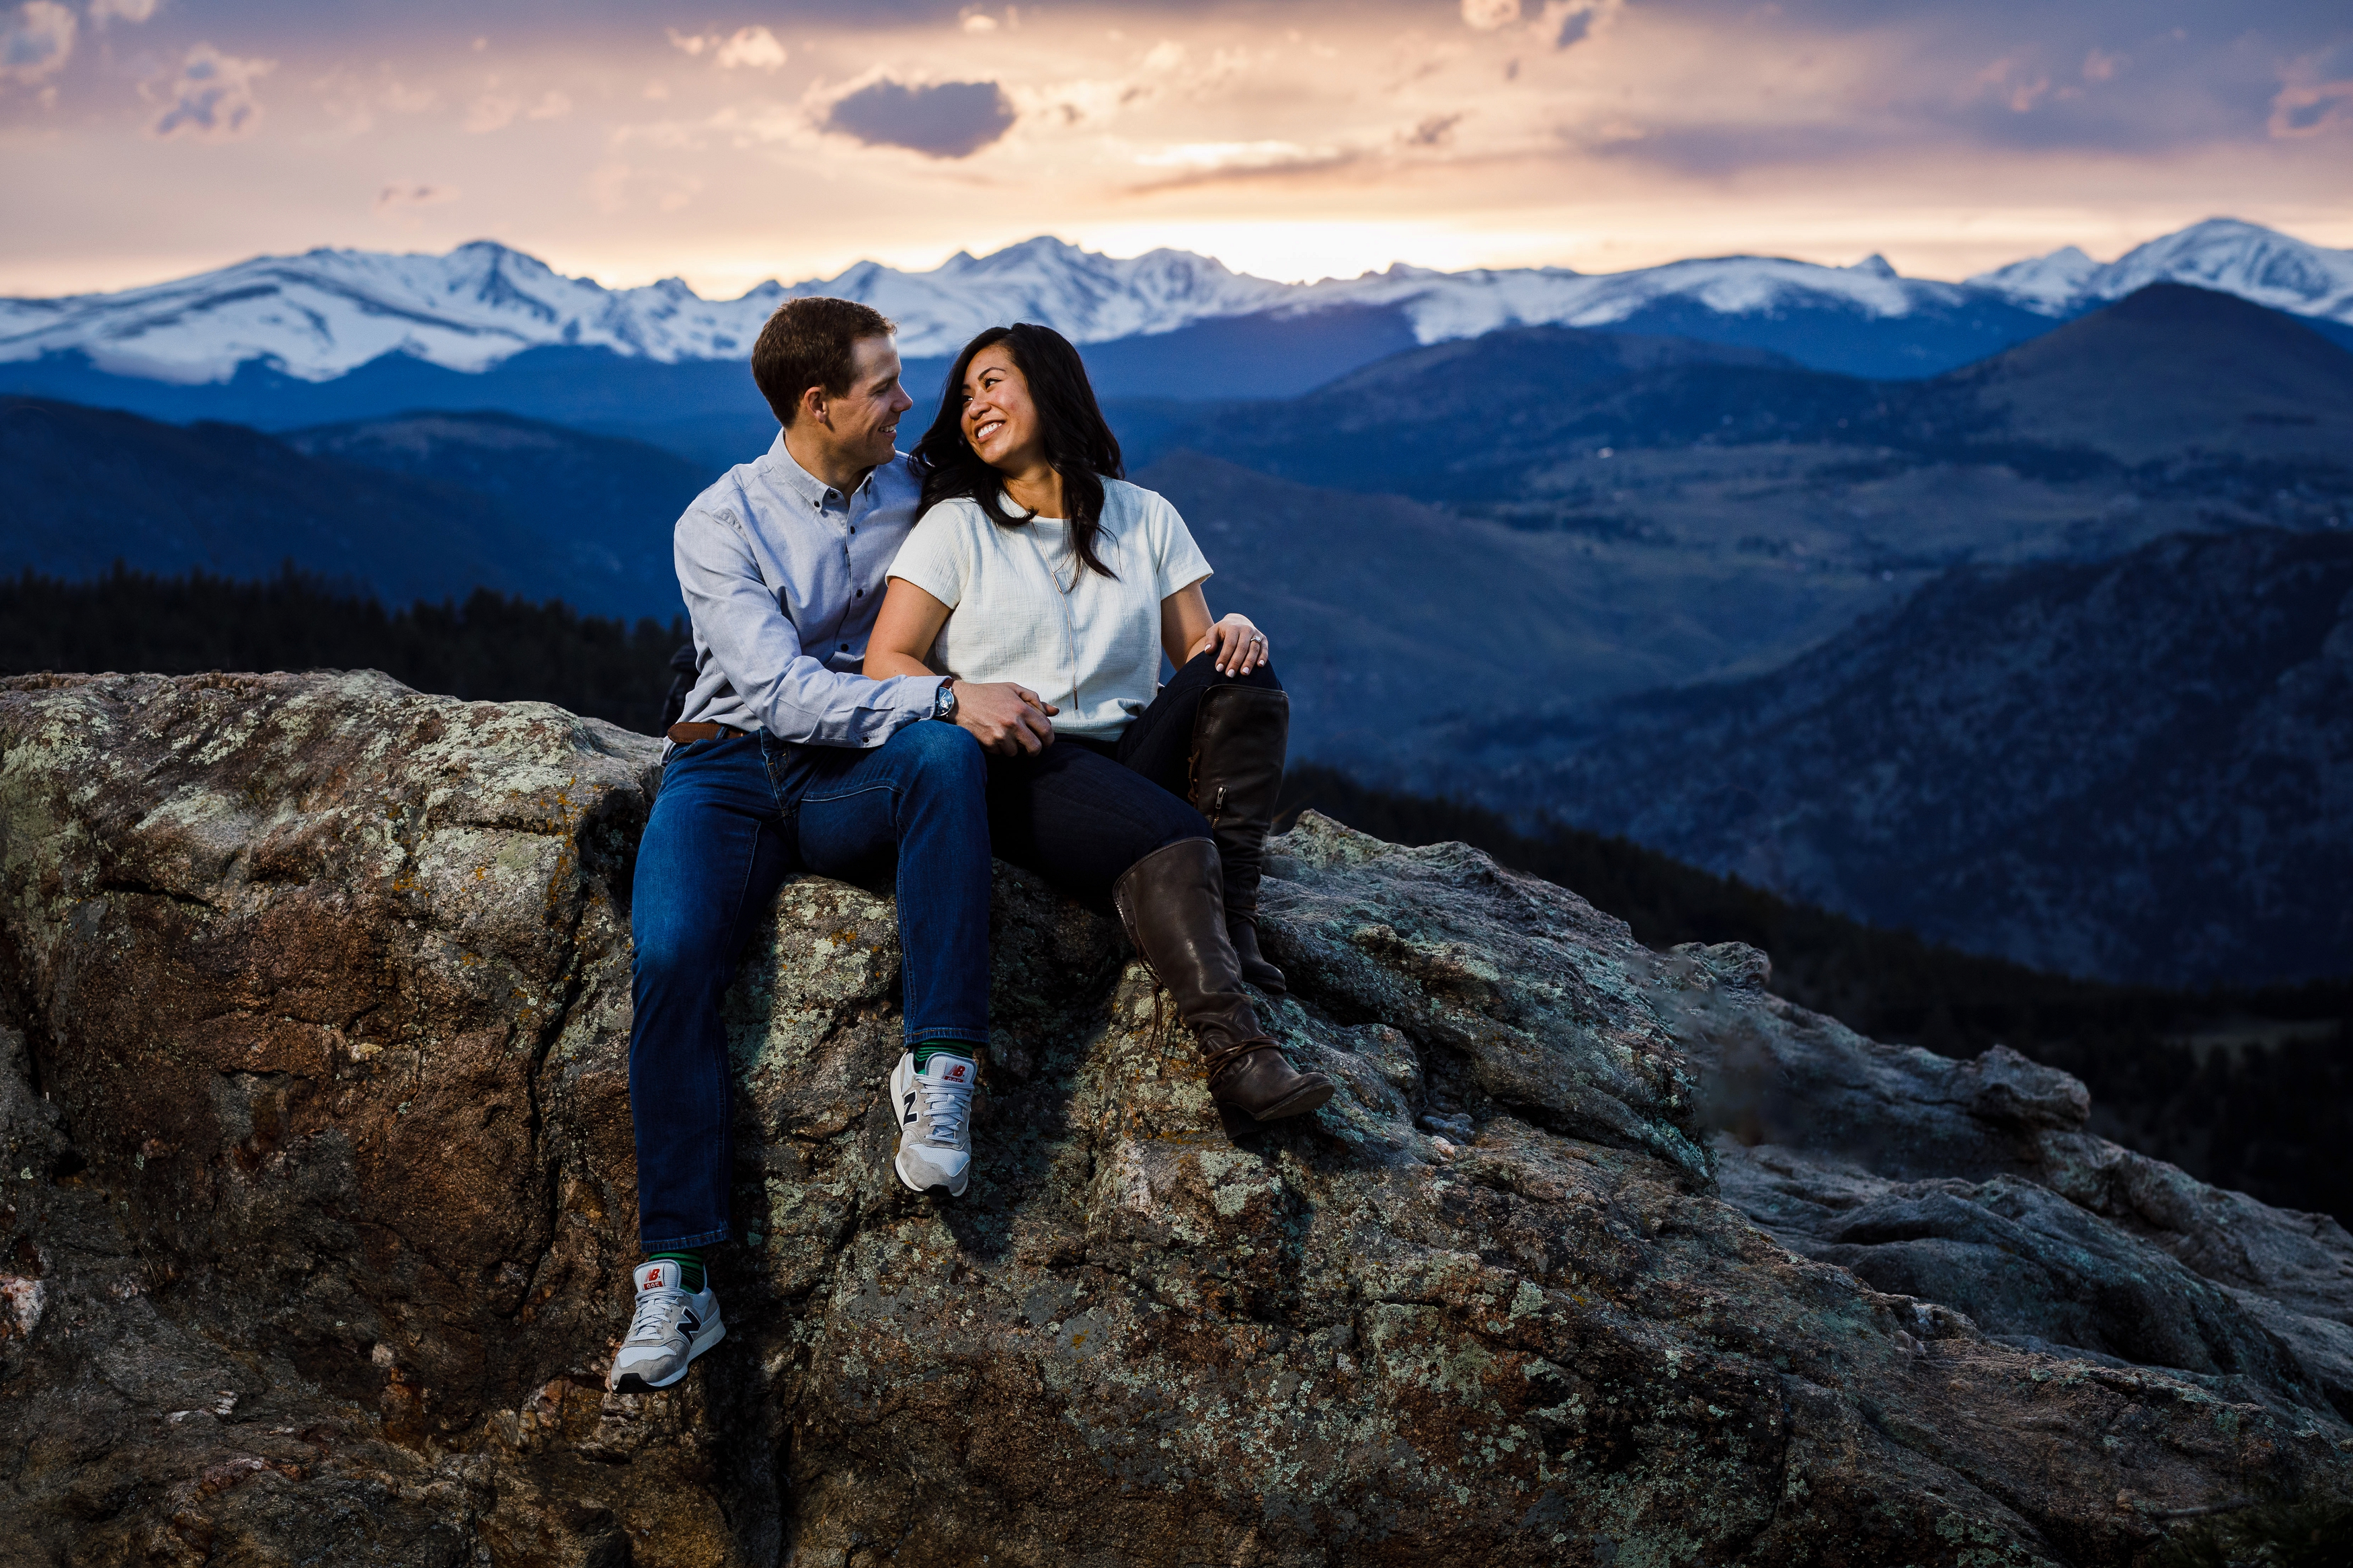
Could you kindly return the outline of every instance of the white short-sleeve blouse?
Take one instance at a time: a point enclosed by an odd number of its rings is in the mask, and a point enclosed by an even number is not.
[[[1160,605],[1166,597],[1212,574],[1177,510],[1160,495],[1124,481],[1107,479],[1096,554],[1116,575],[1110,578],[1079,565],[1064,520],[1039,518],[1016,527],[998,526],[968,498],[943,501],[918,521],[888,570],[946,605],[951,612],[926,662],[967,682],[1011,681],[1028,687],[1061,710],[1054,721],[1057,732],[1108,741],[1117,738],[1156,694],[1162,656]],[[1021,510],[1002,499],[1009,516]]]

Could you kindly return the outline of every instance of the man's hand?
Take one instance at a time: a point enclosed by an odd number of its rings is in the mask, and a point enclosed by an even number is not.
[[[1037,754],[1054,741],[1050,718],[1060,709],[1045,702],[1034,692],[1009,682],[973,683],[958,680],[952,685],[956,701],[955,722],[974,734],[987,751],[1005,755]]]
[[[1243,676],[1270,659],[1267,639],[1249,618],[1235,611],[1219,619],[1188,651],[1188,658],[1215,648],[1214,665],[1221,673]]]

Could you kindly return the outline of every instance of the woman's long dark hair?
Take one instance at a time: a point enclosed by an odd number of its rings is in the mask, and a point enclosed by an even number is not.
[[[1068,340],[1050,327],[1027,322],[985,330],[963,348],[950,370],[938,414],[913,454],[923,486],[918,517],[948,498],[969,497],[997,526],[1014,528],[1027,524],[1036,514],[1009,515],[1002,503],[1004,475],[981,460],[962,432],[964,381],[973,357],[988,347],[1002,342],[1025,378],[1039,425],[1045,458],[1060,477],[1073,547],[1082,568],[1115,577],[1096,552],[1104,498],[1103,479],[1125,478],[1120,445],[1102,413],[1079,353]]]

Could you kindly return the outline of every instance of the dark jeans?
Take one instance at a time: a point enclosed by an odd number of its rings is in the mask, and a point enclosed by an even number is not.
[[[1114,743],[1063,736],[1035,757],[987,755],[987,812],[996,856],[1039,873],[1059,889],[1099,909],[1108,909],[1108,894],[1119,877],[1146,855],[1184,839],[1210,837],[1209,826],[1187,797],[1195,716],[1204,694],[1225,683],[1281,689],[1271,668],[1262,664],[1247,676],[1222,675],[1206,652],[1186,664]]]
[[[987,1041],[988,926],[991,874],[982,750],[969,732],[949,723],[912,723],[874,750],[790,745],[762,734],[697,742],[673,751],[638,853],[632,898],[634,1013],[628,1066],[638,1162],[641,1244],[648,1251],[712,1245],[731,1237],[732,1074],[718,1010],[742,951],[789,872],[842,873],[885,865],[894,849],[907,1040]]]

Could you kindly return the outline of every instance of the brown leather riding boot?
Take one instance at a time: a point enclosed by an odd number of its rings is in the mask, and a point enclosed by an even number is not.
[[[1281,790],[1287,750],[1288,697],[1281,690],[1231,685],[1215,687],[1203,697],[1197,712],[1188,776],[1190,801],[1209,822],[1222,864],[1226,924],[1244,978],[1270,994],[1281,997],[1288,992],[1284,973],[1263,957],[1258,944],[1257,912],[1265,841],[1271,826]]]
[[[1264,1032],[1240,984],[1238,963],[1226,932],[1219,852],[1208,840],[1192,839],[1165,847],[1134,864],[1114,885],[1113,900],[1129,935],[1160,984],[1172,993],[1180,1019],[1194,1030],[1213,1099],[1262,1121],[1303,1114],[1322,1106],[1334,1093],[1333,1082],[1320,1072],[1298,1072]]]

